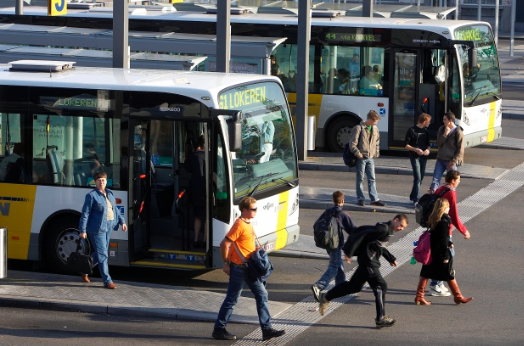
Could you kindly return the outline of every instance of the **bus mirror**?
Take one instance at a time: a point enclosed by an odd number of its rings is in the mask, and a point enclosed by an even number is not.
[[[469,66],[472,68],[476,68],[477,66],[478,61],[477,60],[477,48],[475,47],[468,50],[469,55],[468,53]]]
[[[239,152],[242,148],[242,131],[241,122],[239,121],[234,121],[230,120],[229,122],[228,120],[228,127],[229,143],[230,151],[235,152]]]
[[[229,143],[230,151],[235,152],[241,151],[242,147],[242,123],[243,115],[242,111],[234,110],[210,109],[210,114],[212,117],[216,117],[219,115],[226,116],[230,116],[227,120],[228,130]]]

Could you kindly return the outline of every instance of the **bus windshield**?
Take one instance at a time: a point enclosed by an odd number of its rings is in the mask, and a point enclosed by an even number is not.
[[[281,88],[277,83],[267,82],[246,86],[242,86],[227,90],[220,95],[220,109],[234,109],[243,111],[242,130],[242,148],[240,152],[232,153],[235,188],[235,199],[248,195],[252,195],[265,189],[295,180],[297,176],[297,171],[295,149],[293,145],[293,137],[292,126],[286,101]]]
[[[470,40],[474,42],[477,49],[477,62],[476,66],[469,66],[468,59],[468,47],[461,45],[458,46],[460,64],[462,68],[464,80],[465,105],[466,107],[485,102],[491,102],[494,96],[501,94],[501,85],[497,51],[493,36],[488,26],[482,25],[477,25],[459,28],[455,32],[455,37],[459,40]]]

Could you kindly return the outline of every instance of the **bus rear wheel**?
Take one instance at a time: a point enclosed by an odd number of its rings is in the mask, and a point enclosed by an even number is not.
[[[345,144],[349,142],[350,134],[352,129],[357,123],[351,119],[343,118],[339,118],[331,124],[327,132],[327,144],[329,149],[333,152],[342,152]]]
[[[72,273],[66,266],[67,260],[72,252],[76,251],[79,238],[80,240],[78,226],[79,222],[78,218],[72,216],[68,216],[55,221],[50,225],[44,241],[44,247],[45,261],[52,269],[54,271],[62,273]],[[90,254],[90,248],[89,243],[87,239],[82,241],[80,251],[85,254]]]

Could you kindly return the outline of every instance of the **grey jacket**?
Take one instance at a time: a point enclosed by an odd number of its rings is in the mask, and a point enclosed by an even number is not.
[[[437,155],[437,159],[443,162],[452,162],[460,166],[463,162],[464,150],[464,136],[462,131],[459,126],[452,133],[447,136],[444,136],[444,132],[445,126],[441,126],[438,131],[436,143],[439,149]]]
[[[358,125],[353,127],[350,136],[350,149],[353,154],[358,158],[362,154],[364,158],[378,158],[380,154],[380,134],[377,126],[373,126],[371,134],[364,122],[362,122]]]

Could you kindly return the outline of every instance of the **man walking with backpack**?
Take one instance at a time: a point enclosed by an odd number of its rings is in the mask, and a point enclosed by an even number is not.
[[[344,265],[342,259],[342,252],[341,250],[344,243],[344,236],[342,229],[350,235],[356,228],[356,227],[347,213],[343,212],[342,209],[344,202],[344,194],[340,191],[335,191],[332,196],[332,199],[334,206],[326,210],[315,223],[313,227],[316,229],[316,226],[323,220],[329,218],[336,218],[338,237],[338,246],[333,249],[326,249],[329,256],[329,264],[327,269],[319,280],[311,287],[314,297],[318,302],[320,293],[334,277],[337,285],[347,280],[344,270]]]
[[[385,315],[385,297],[387,289],[387,284],[380,272],[380,257],[382,256],[393,266],[397,266],[396,259],[381,243],[387,241],[396,232],[402,231],[408,224],[408,220],[405,214],[398,214],[390,221],[382,223],[378,223],[374,226],[361,226],[350,236],[343,248],[347,263],[350,263],[352,256],[356,255],[358,259],[358,267],[350,280],[337,285],[332,289],[325,293],[321,293],[319,297],[319,313],[324,316],[325,311],[331,300],[347,295],[360,292],[367,281],[375,296],[376,306],[376,318],[375,320],[377,328],[388,327],[394,325],[395,320]]]

